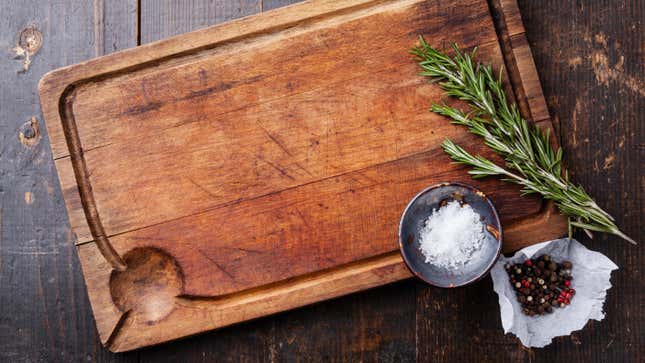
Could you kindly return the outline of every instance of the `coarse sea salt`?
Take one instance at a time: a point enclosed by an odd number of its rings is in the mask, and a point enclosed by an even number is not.
[[[468,204],[461,205],[458,201],[452,201],[438,209],[434,209],[432,213],[426,220],[424,225],[420,231],[420,249],[426,259],[425,263],[430,263],[439,267],[453,269],[463,265],[469,261],[476,252],[480,250],[485,239],[484,224],[481,220],[479,214]]]

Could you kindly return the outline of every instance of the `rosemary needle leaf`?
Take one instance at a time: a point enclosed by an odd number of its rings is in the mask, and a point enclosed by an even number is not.
[[[416,58],[422,70],[420,74],[435,82],[450,96],[467,102],[471,109],[468,113],[445,104],[432,104],[431,111],[450,118],[452,123],[466,127],[472,133],[484,139],[484,143],[506,161],[504,168],[479,155],[473,155],[446,138],[441,147],[454,161],[472,167],[469,173],[474,179],[490,176],[501,176],[503,181],[522,185],[522,195],[537,194],[554,202],[561,212],[569,218],[569,228],[580,228],[590,235],[592,231],[614,234],[634,244],[634,240],[621,232],[610,215],[599,207],[583,188],[569,181],[568,172],[562,167],[562,149],[554,150],[549,143],[549,132],[543,132],[523,118],[515,104],[509,104],[503,88],[502,69],[496,77],[491,65],[487,66],[475,61],[476,48],[470,53],[462,51],[456,44],[451,44],[454,53],[452,57],[429,45],[421,36],[419,44],[410,51]]]

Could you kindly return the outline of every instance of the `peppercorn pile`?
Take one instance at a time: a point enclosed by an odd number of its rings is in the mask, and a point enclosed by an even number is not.
[[[512,265],[507,263],[504,267],[509,276],[511,284],[515,289],[517,298],[523,309],[523,313],[529,316],[540,315],[553,312],[553,308],[569,306],[571,300],[575,294],[575,290],[570,287],[573,279],[571,273],[572,263],[569,261],[558,263],[552,260],[550,255],[542,255],[542,256],[524,261],[524,263]]]

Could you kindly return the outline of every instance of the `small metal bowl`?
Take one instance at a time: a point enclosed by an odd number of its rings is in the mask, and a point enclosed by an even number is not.
[[[467,285],[480,279],[487,274],[500,255],[502,243],[502,229],[497,212],[491,201],[479,190],[471,186],[460,183],[440,183],[427,188],[414,197],[405,209],[400,222],[398,235],[401,254],[406,264],[413,274],[429,284],[439,287],[449,288]],[[463,265],[453,269],[443,268],[425,262],[425,257],[420,250],[420,239],[419,234],[426,220],[432,213],[434,209],[438,209],[445,203],[455,200],[468,204],[481,216],[486,228],[486,238],[481,249],[473,255],[473,259]]]

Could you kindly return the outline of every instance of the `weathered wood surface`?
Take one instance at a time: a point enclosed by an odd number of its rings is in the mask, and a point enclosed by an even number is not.
[[[5,56],[0,66],[3,80],[19,79],[2,85],[0,175],[2,220],[0,230],[0,278],[2,282],[0,313],[0,359],[8,361],[241,361],[290,361],[297,358],[316,361],[428,361],[643,361],[643,284],[637,272],[644,259],[640,249],[628,247],[615,238],[599,237],[594,241],[578,236],[591,247],[604,252],[624,269],[614,275],[606,309],[606,321],[590,323],[582,332],[558,340],[546,349],[523,350],[514,337],[502,335],[499,321],[489,317],[497,315],[498,307],[488,279],[468,288],[455,291],[436,290],[411,280],[253,322],[139,352],[113,355],[100,348],[64,217],[65,213],[45,138],[34,148],[23,147],[17,136],[22,124],[38,111],[34,90],[38,78],[47,70],[93,56],[91,24],[71,38],[52,24],[75,24],[82,28],[82,17],[92,18],[92,10],[71,1],[59,1],[52,11],[38,2],[3,2],[2,11],[10,21],[2,23],[1,43],[6,50],[14,46],[18,31],[30,23],[51,24],[44,35],[45,46],[34,59],[31,70],[20,79],[14,72],[22,63]],[[643,209],[642,168],[643,110],[643,20],[645,13],[642,2],[539,2],[519,1],[547,100],[575,179],[583,183],[618,220],[628,233],[642,241]],[[36,198],[28,205],[24,192],[31,190]],[[39,58],[49,48],[54,56]],[[263,1],[265,10],[275,2]],[[7,108],[18,99],[24,103]],[[47,182],[54,189],[48,197]],[[144,6],[140,17],[147,17]]]
[[[431,101],[443,98],[442,90],[417,75],[417,68],[407,51],[419,34],[434,34],[430,39],[436,46],[454,40],[466,47],[478,46],[480,59],[513,70],[509,89],[520,100],[528,117],[550,128],[544,104],[528,45],[512,39],[525,39],[516,5],[510,1],[496,4],[496,25],[487,1],[438,3],[416,0],[403,0],[384,3],[360,0],[341,2],[320,0],[307,3],[193,33],[52,72],[40,82],[41,103],[71,221],[101,340],[113,351],[124,351],[170,340],[410,277],[399,257],[396,232],[399,216],[408,200],[427,185],[447,180],[472,182],[495,201],[505,227],[505,250],[564,235],[564,220],[546,210],[538,198],[522,198],[516,186],[495,179],[473,182],[464,168],[451,163],[439,146],[447,136],[488,158],[494,154],[475,137],[426,109]]]
[[[117,50],[136,46],[136,1],[93,1],[21,1],[10,0],[0,2],[0,54],[0,245],[0,362],[23,362],[136,361],[136,357],[116,357],[96,344],[98,337],[75,248],[70,248],[73,241],[41,111],[36,87],[40,79],[48,71]],[[24,71],[24,57],[18,57],[13,49],[18,44],[19,32],[33,26],[42,33],[42,46],[30,59],[29,69]],[[27,121],[36,118],[34,127]]]

